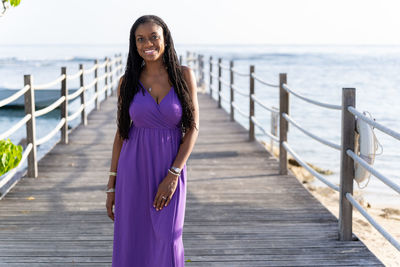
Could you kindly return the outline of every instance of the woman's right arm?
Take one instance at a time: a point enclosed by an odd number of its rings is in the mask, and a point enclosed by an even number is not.
[[[110,169],[111,172],[117,172],[117,169],[119,157],[123,142],[123,139],[120,137],[118,127],[115,135],[112,152],[111,166]],[[107,188],[115,188],[116,177],[111,175],[110,174],[108,183]],[[117,90],[118,98],[119,100],[120,93],[120,89],[123,78],[122,76],[121,78]]]

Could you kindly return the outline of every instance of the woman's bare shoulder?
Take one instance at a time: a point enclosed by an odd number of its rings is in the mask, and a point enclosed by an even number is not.
[[[117,90],[117,95],[119,99],[120,96],[120,91],[121,87],[124,77],[124,75],[122,75],[119,81],[118,87]]]
[[[193,70],[189,67],[188,66],[180,65],[183,76],[187,83],[189,83],[192,78],[193,78],[194,74]]]

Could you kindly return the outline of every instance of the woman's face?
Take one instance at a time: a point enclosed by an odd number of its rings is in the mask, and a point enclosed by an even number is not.
[[[163,34],[163,30],[160,26],[155,23],[151,22],[140,24],[136,30],[135,35],[136,44],[139,55],[146,61],[155,61],[161,59],[165,49],[164,39]]]

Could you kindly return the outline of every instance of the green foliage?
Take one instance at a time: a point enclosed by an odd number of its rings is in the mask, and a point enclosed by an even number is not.
[[[19,163],[22,157],[22,153],[23,149],[21,145],[14,145],[9,138],[8,140],[0,140],[0,175],[2,175],[12,169],[16,167]]]
[[[14,7],[19,5],[20,4],[20,0],[2,0],[3,4],[3,6],[7,4],[5,3],[8,3],[12,6]]]
[[[18,6],[20,4],[20,0],[10,0],[10,5],[16,7],[14,6]]]

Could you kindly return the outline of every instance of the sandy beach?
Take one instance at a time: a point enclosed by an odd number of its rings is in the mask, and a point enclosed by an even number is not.
[[[392,245],[354,208],[353,211],[353,232],[385,266],[400,266],[400,252]],[[326,186],[316,186],[311,183],[315,178],[304,168],[300,166],[295,166],[295,160],[288,155],[289,161],[289,169],[310,193],[318,200],[334,215],[338,218],[339,214],[339,193]],[[400,241],[400,208],[389,205],[385,207],[374,207],[374,205],[365,201],[359,191],[355,189],[354,194],[359,202],[376,221],[388,232],[396,239]],[[278,147],[274,147],[273,155],[278,158],[279,152]],[[261,142],[268,151],[271,151],[268,143]]]

